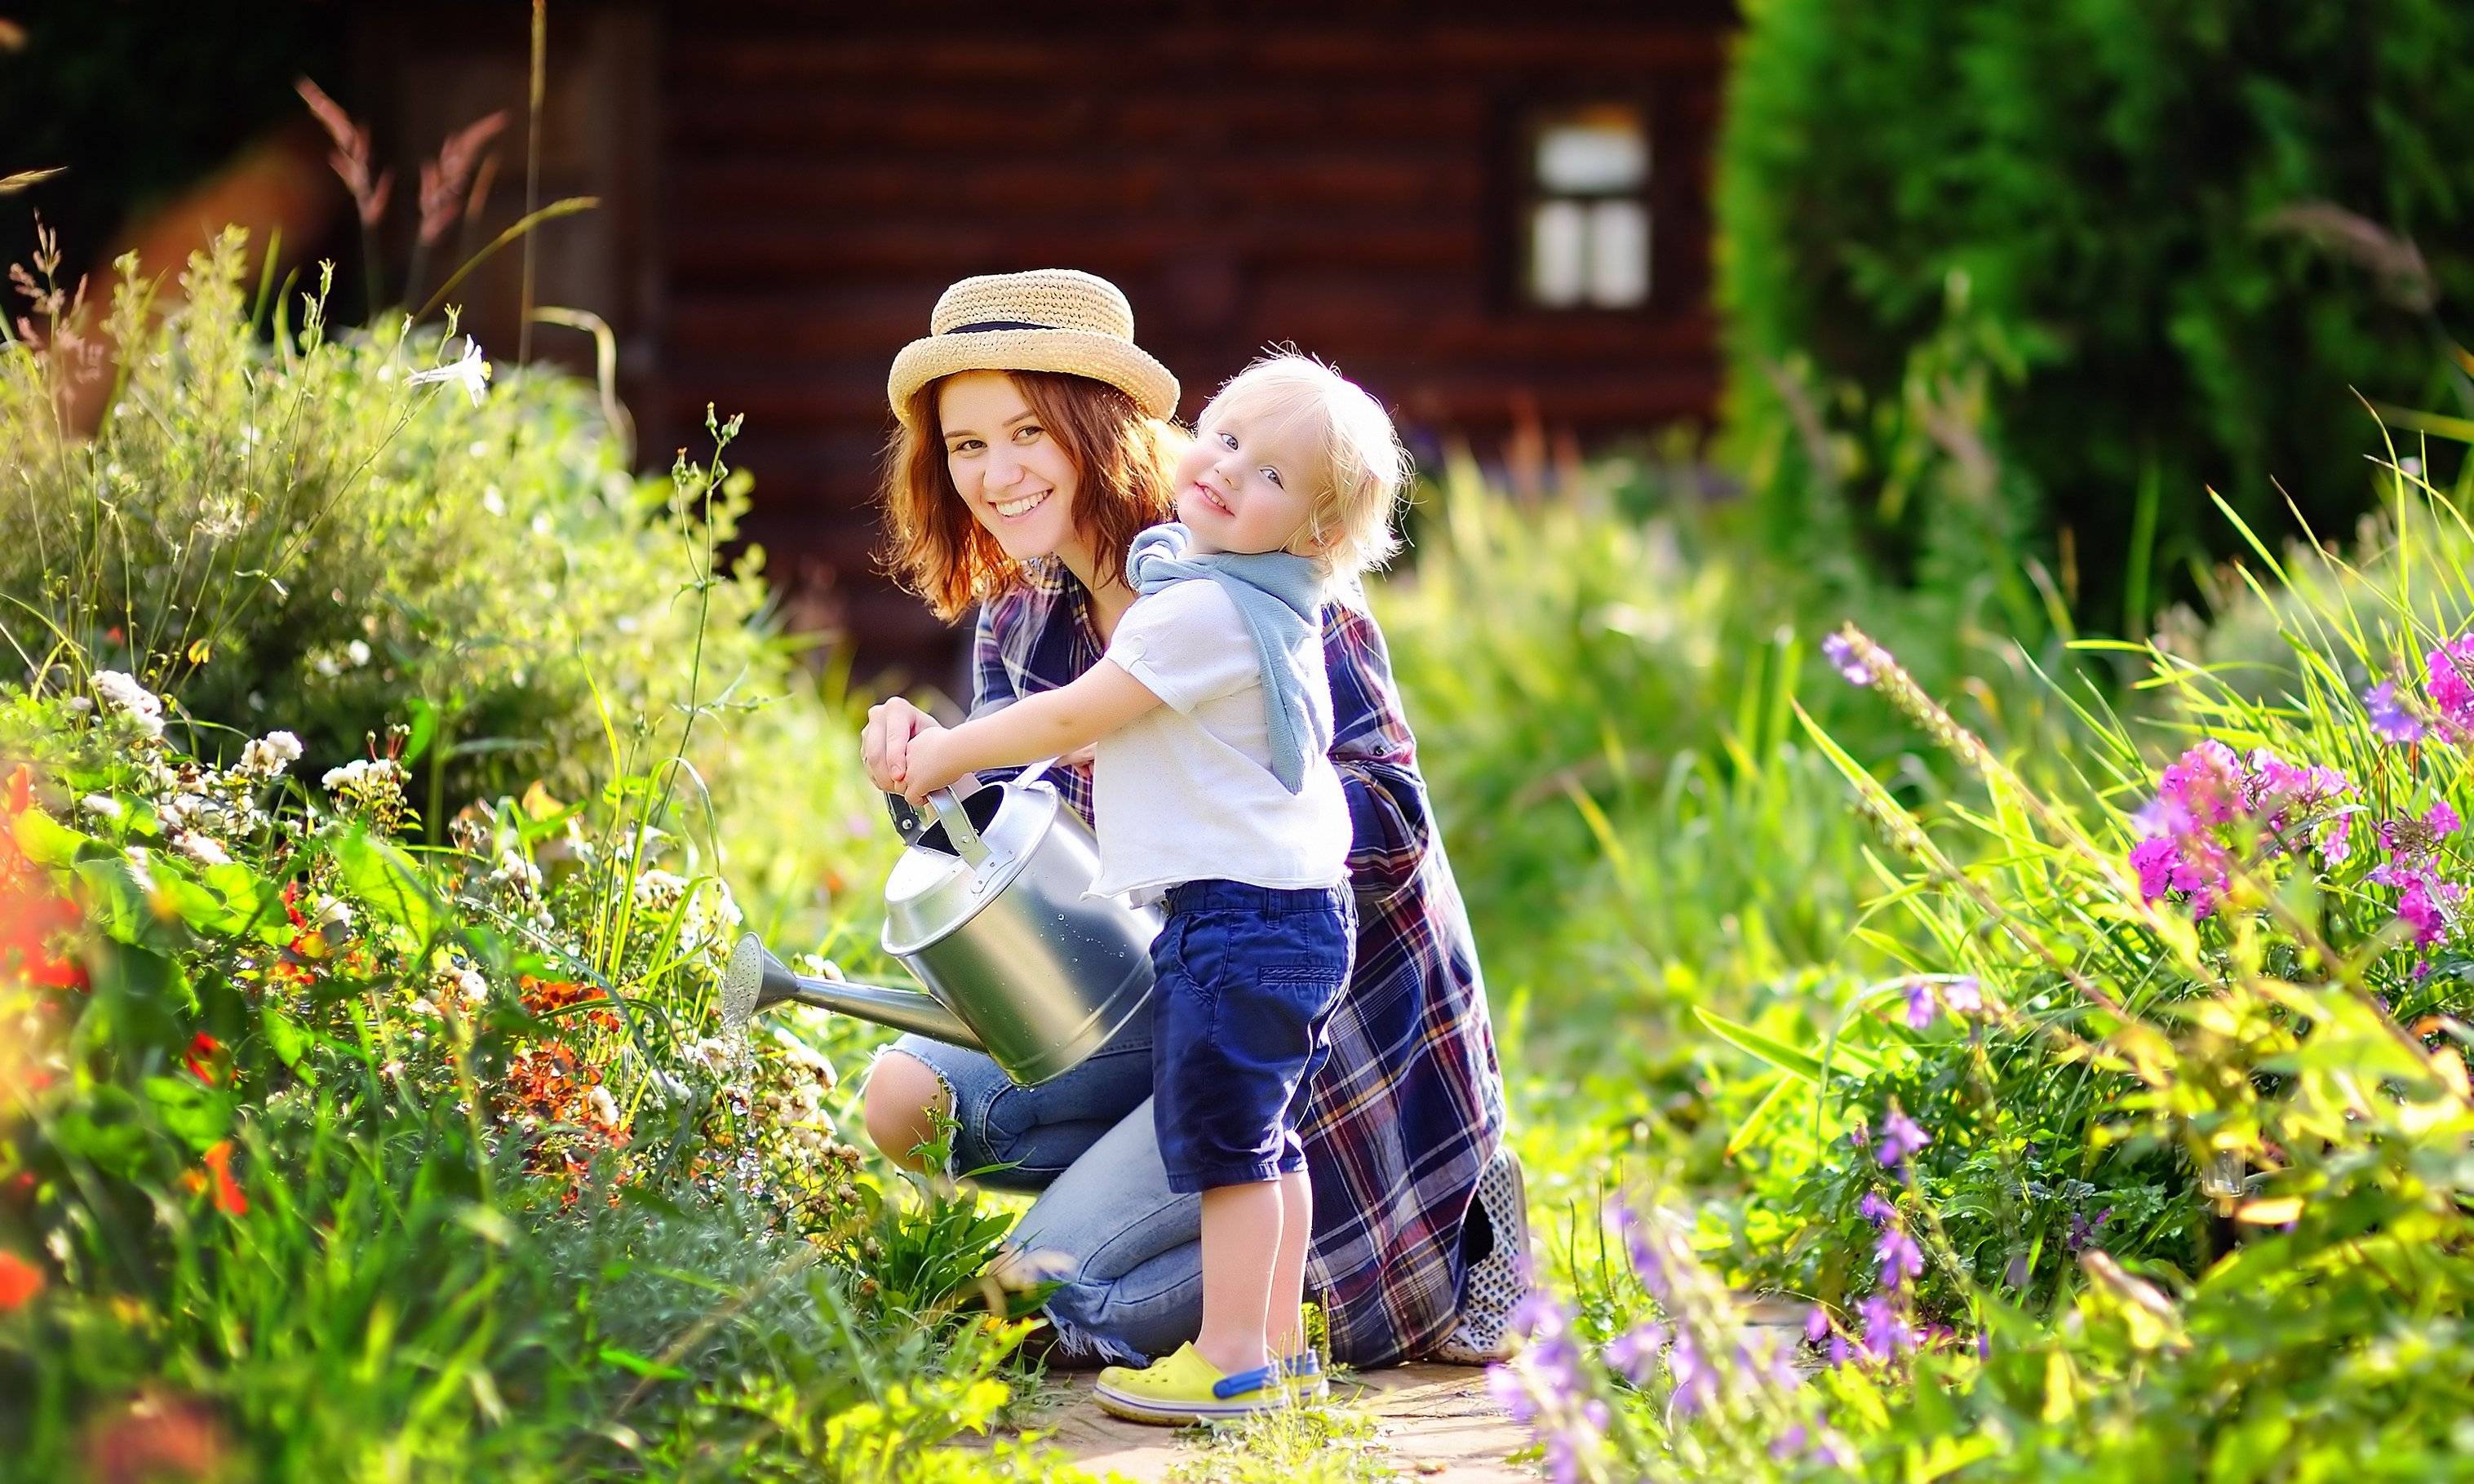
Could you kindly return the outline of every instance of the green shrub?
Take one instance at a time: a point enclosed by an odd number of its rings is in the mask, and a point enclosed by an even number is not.
[[[1872,1476],[2124,1480],[2186,1473],[2226,1480],[2446,1476],[2462,1451],[2474,1350],[2474,1088],[2466,1074],[2474,984],[2464,814],[2474,799],[2474,578],[2436,554],[2462,548],[2469,526],[2447,501],[2413,487],[2363,559],[2270,599],[2292,679],[2265,700],[2159,646],[2140,651],[2153,685],[2176,693],[2169,725],[2127,724],[2094,707],[2053,783],[2030,784],[1853,627],[1830,645],[1842,669],[1982,780],[1985,802],[1928,826],[1816,726],[1808,728],[1898,851],[1867,933],[1905,972],[1850,1002],[1823,1034],[1792,1039],[1711,1016],[1710,1029],[1772,1069],[1772,1087],[1734,1131],[1757,1169],[1736,1216],[1745,1243],[1687,1245],[1678,1223],[1638,1204],[1620,1212],[1609,1260],[1566,1264],[1579,1294],[1530,1311],[1531,1344],[1500,1384],[1568,1477],[1611,1478]],[[1808,1349],[1787,1329],[1755,1329],[1730,1284],[1775,1285],[1813,1316]]]
[[[301,736],[312,774],[360,756],[392,724],[411,728],[420,773],[410,793],[433,842],[464,803],[541,783],[553,799],[649,766],[690,734],[685,760],[660,786],[699,806],[686,815],[764,925],[811,942],[826,935],[841,888],[873,881],[889,844],[849,740],[855,702],[800,669],[796,644],[769,631],[761,551],[721,572],[712,553],[733,537],[747,487],[716,461],[680,484],[631,476],[592,386],[556,372],[502,369],[487,394],[411,378],[467,347],[391,329],[330,335],[317,296],[303,299],[295,331],[283,304],[253,304],[240,280],[242,237],[231,231],[182,275],[182,302],[153,317],[149,284],[122,281],[104,336],[120,370],[116,396],[91,442],[64,433],[51,412],[55,388],[86,364],[72,341],[0,343],[0,514],[21,538],[0,546],[0,628],[33,668],[83,654],[176,696],[207,758],[278,722]]]
[[[2461,412],[2432,315],[2474,290],[2474,170],[2459,141],[2474,127],[2474,83],[2457,61],[2474,41],[2474,15],[2445,0],[2268,5],[2240,0],[2160,7],[2122,0],[2020,7],[1766,0],[1748,8],[1717,160],[1720,303],[1728,317],[1731,414],[1778,540],[1823,560],[1854,538],[1894,574],[2042,528],[2045,550],[2075,568],[2081,614],[2139,634],[2171,567],[2225,541],[2201,494],[2219,490],[2255,527],[2278,528],[2287,490],[2321,531],[2342,530],[2371,500],[2361,457],[2379,442],[2357,396]],[[1981,401],[1981,445],[1950,430],[1948,410]],[[1973,491],[1931,489],[1930,471],[1974,467]]]

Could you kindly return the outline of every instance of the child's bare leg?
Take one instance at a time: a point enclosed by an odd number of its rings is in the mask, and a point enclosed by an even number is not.
[[[1202,1319],[1196,1349],[1225,1375],[1268,1365],[1267,1331],[1275,1264],[1283,1238],[1284,1204],[1280,1181],[1262,1182],[1208,1188],[1201,1195]]]
[[[1303,1171],[1282,1174],[1277,1181],[1282,1206],[1279,1241],[1270,1287],[1267,1335],[1270,1353],[1275,1360],[1294,1356],[1306,1349],[1306,1338],[1299,1328],[1299,1310],[1302,1302],[1304,1268],[1311,1239],[1313,1200],[1310,1179]]]

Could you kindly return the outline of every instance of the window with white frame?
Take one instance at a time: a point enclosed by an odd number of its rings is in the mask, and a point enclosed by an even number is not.
[[[1645,305],[1651,293],[1651,219],[1648,198],[1652,142],[1641,110],[1629,106],[1604,105],[1548,112],[1537,119],[1527,138],[1528,195],[1522,290],[1527,301],[1541,307],[1624,309]]]

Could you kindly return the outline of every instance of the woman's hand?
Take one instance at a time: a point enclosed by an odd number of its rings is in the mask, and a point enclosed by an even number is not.
[[[896,697],[871,706],[861,739],[862,766],[876,788],[883,791],[900,792],[904,785],[904,764],[913,738],[922,731],[937,727],[934,719],[904,698]]]

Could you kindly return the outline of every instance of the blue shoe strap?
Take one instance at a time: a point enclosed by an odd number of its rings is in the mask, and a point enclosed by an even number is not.
[[[1228,1375],[1213,1384],[1213,1394],[1216,1399],[1225,1399],[1267,1388],[1276,1382],[1280,1375],[1280,1368],[1276,1366],[1266,1366]]]
[[[1322,1368],[1318,1352],[1310,1350],[1285,1358],[1280,1364],[1288,1375],[1320,1375]]]

